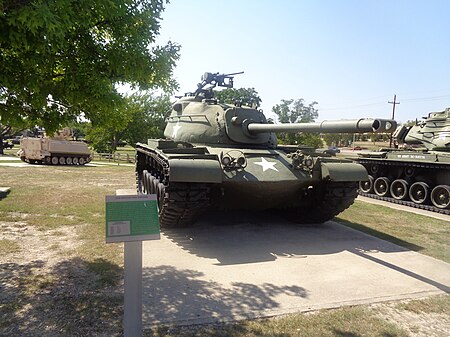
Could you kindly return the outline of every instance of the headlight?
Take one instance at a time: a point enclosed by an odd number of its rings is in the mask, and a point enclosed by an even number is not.
[[[246,161],[244,157],[240,157],[237,159],[237,163],[240,167],[244,167],[246,163]]]
[[[222,163],[225,167],[226,166],[230,165],[231,161],[231,158],[227,156],[224,156],[222,159]]]

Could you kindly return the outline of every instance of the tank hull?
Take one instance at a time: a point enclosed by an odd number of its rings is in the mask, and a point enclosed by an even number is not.
[[[392,150],[366,154],[358,158],[357,162],[363,165],[369,173],[369,180],[360,182],[359,194],[364,196],[445,214],[450,214],[450,152],[441,151],[415,150],[406,150],[402,151],[393,149]]]
[[[136,173],[138,193],[158,194],[158,199],[161,225],[165,227],[184,226],[191,224],[200,213],[208,209],[233,210],[237,209],[256,210],[273,209],[298,222],[320,223],[329,220],[352,204],[357,195],[358,180],[367,179],[367,172],[361,165],[310,151],[304,153],[296,147],[268,149],[262,148],[242,148],[238,149],[216,146],[190,144],[165,140],[150,140],[148,144],[137,144]],[[311,160],[308,167],[295,166],[295,155],[300,153]],[[224,165],[226,155],[237,160],[242,157],[240,167]]]

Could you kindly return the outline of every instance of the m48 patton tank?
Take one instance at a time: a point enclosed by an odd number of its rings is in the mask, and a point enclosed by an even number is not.
[[[84,142],[66,140],[70,135],[70,130],[66,128],[60,132],[54,137],[50,138],[46,137],[42,138],[36,138],[28,137],[20,139],[20,149],[17,154],[21,160],[32,164],[65,165],[83,165],[91,161],[92,157],[89,148]]]
[[[360,154],[358,162],[365,166],[369,173],[368,180],[360,182],[360,195],[402,204],[446,214],[450,214],[450,107],[441,112],[433,112],[421,121],[412,126],[400,126],[393,135],[400,148],[381,149],[380,151]]]
[[[362,165],[297,146],[278,145],[274,132],[392,132],[397,125],[393,120],[368,119],[329,121],[318,123],[286,124],[269,124],[261,110],[237,103],[233,105],[220,103],[214,97],[212,89],[217,86],[232,88],[234,74],[205,73],[196,91],[185,95],[174,104],[164,134],[167,139],[150,139],[147,144],[137,144],[136,172],[138,193],[158,194],[160,224],[164,227],[189,225],[200,212],[208,208],[221,209],[243,209],[252,210],[275,209],[299,223],[321,223],[330,219],[350,206],[357,195],[358,182],[367,179],[367,172]]]

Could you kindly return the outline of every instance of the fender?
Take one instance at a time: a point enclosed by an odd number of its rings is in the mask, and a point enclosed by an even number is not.
[[[180,159],[169,159],[169,181],[176,182],[193,182],[216,183],[222,183],[222,170],[220,164],[217,160],[207,159],[195,159],[189,158],[189,162],[185,159]]]
[[[328,162],[326,163],[322,162],[321,167],[322,179],[327,179],[333,181],[366,181],[368,178],[368,174],[366,170],[363,165],[355,163],[332,163]]]

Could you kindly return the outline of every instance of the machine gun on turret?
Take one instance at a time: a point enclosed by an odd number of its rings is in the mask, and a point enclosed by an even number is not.
[[[242,72],[238,72],[234,73],[224,74],[205,72],[201,78],[201,82],[197,84],[197,88],[195,92],[187,94],[187,96],[194,96],[196,97],[203,93],[204,98],[209,99],[213,97],[212,89],[218,86],[229,88],[233,88],[233,81],[234,75],[243,74],[243,70]],[[210,85],[211,86],[205,89],[206,85]]]

